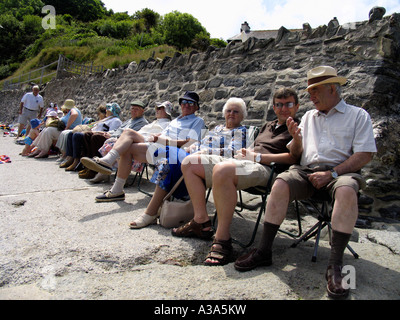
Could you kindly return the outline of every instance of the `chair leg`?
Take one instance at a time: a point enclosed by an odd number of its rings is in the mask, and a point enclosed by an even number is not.
[[[315,229],[319,228],[321,222],[319,221],[300,238],[290,246],[293,248],[295,248],[300,242],[304,241],[304,242],[308,240],[315,235]]]
[[[298,226],[298,230],[297,234],[284,230],[280,228],[279,231],[293,238],[297,238],[301,236],[302,234],[301,218],[299,208],[298,201],[295,201],[296,213]]]
[[[146,170],[146,175],[148,180],[148,171],[147,164],[142,171],[143,172],[140,172],[138,179],[138,183],[137,188],[138,186],[138,191],[139,191],[145,194],[150,197],[154,196],[150,193],[141,189],[141,181],[144,173]]]

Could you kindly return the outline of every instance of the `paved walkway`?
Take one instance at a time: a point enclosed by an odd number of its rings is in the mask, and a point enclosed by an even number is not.
[[[14,138],[0,136],[0,153],[9,156],[12,162],[0,164],[0,177],[2,184],[0,195],[0,299],[129,299],[212,300],[283,299],[296,300],[300,299],[321,300],[327,299],[324,275],[329,254],[329,244],[322,240],[316,263],[311,262],[313,240],[303,244],[294,249],[289,247],[293,240],[283,234],[277,237],[274,249],[274,265],[241,274],[233,269],[233,262],[223,267],[206,267],[201,264],[212,243],[194,239],[182,239],[171,236],[170,231],[158,225],[139,230],[129,230],[128,223],[142,212],[149,201],[149,197],[137,191],[136,186],[126,189],[126,201],[113,203],[95,203],[94,197],[108,189],[110,184],[91,185],[88,181],[79,179],[76,173],[69,173],[59,168],[55,158],[35,159],[18,156],[23,147],[14,143]],[[361,257],[356,261],[348,251],[345,255],[345,263],[356,268],[356,289],[352,290],[350,300],[383,299],[396,300],[400,298],[400,239],[395,227],[389,225],[387,230],[368,230],[358,229],[358,242],[350,243]],[[238,237],[246,237],[253,222],[246,222],[235,216],[233,234]],[[312,217],[304,217],[304,225],[315,222]],[[236,256],[246,251],[235,246]],[[294,225],[294,221],[287,220],[288,226]]]

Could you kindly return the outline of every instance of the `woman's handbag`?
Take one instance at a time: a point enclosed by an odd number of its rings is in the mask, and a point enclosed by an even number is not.
[[[193,206],[191,200],[185,201],[173,198],[172,195],[182,181],[183,179],[183,175],[177,182],[169,193],[167,194],[163,200],[163,203],[160,209],[160,223],[162,227],[169,228],[178,227],[190,221],[194,216],[194,211]]]

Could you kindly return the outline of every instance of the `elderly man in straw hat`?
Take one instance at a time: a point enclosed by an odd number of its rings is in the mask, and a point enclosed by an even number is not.
[[[234,267],[239,271],[248,271],[260,266],[267,266],[272,264],[272,245],[280,225],[285,218],[288,205],[291,201],[310,198],[318,189],[328,192],[334,201],[331,223],[332,227],[331,253],[326,274],[328,295],[333,298],[339,298],[346,297],[349,292],[348,288],[343,287],[341,271],[344,251],[348,243],[358,216],[357,192],[364,187],[365,183],[359,172],[372,158],[376,148],[370,116],[364,109],[349,105],[341,98],[341,86],[345,84],[347,79],[338,76],[334,68],[326,66],[321,66],[308,71],[308,85],[307,90],[315,107],[304,115],[299,126],[290,117],[287,122],[288,128],[293,137],[288,146],[293,157],[300,159],[300,165],[294,165],[287,171],[279,175],[274,184],[267,204],[263,234],[258,248],[237,259]]]

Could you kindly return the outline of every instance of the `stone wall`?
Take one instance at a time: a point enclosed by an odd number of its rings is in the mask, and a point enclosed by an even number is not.
[[[366,211],[372,211],[371,215],[400,219],[400,194],[399,190],[400,148],[399,138],[400,102],[400,14],[393,14],[380,20],[359,22],[341,26],[335,19],[325,26],[314,29],[305,23],[302,32],[290,32],[282,26],[276,39],[262,40],[251,38],[243,43],[230,43],[226,48],[218,49],[211,47],[204,53],[192,52],[188,55],[177,54],[162,60],[151,59],[116,69],[108,70],[102,74],[85,77],[64,78],[50,82],[42,91],[46,104],[53,102],[61,103],[68,98],[74,99],[86,116],[94,116],[98,104],[106,102],[117,102],[124,108],[123,119],[129,116],[129,101],[140,98],[151,106],[157,101],[169,100],[175,104],[175,115],[179,114],[178,97],[188,90],[199,92],[201,100],[200,114],[210,126],[223,121],[221,110],[228,97],[241,97],[247,102],[248,114],[245,124],[261,125],[265,120],[273,119],[272,94],[278,88],[284,86],[292,87],[298,91],[301,105],[299,116],[313,107],[305,91],[307,70],[319,65],[329,65],[335,67],[340,75],[348,78],[348,83],[343,89],[343,97],[349,103],[366,109],[372,117],[378,150],[374,160],[363,170],[369,184],[361,202],[367,204]],[[18,102],[23,93],[19,90],[0,93],[0,121],[15,121]],[[151,121],[154,116],[154,109],[149,107],[145,114]]]

